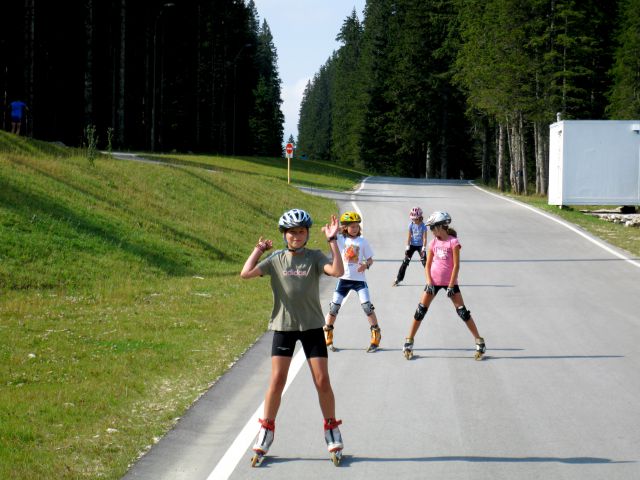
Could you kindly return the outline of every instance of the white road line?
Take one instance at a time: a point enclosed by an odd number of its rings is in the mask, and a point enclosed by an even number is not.
[[[262,402],[240,432],[206,480],[226,480],[233,472],[240,460],[244,456],[248,446],[252,443],[256,435],[258,428],[258,420],[263,413],[264,406],[264,402]],[[305,362],[305,357],[304,352],[301,348],[294,357],[290,366],[287,381],[283,391],[282,396],[286,392],[288,388]]]
[[[635,266],[640,268],[640,263],[631,259],[611,248],[602,242],[581,231],[571,224],[544,212],[536,208],[513,199],[508,198],[488,191],[472,183],[475,188],[487,194],[495,197],[523,207],[548,219],[560,224],[594,244],[615,256]]]
[[[353,193],[350,197],[352,206],[354,210],[355,211],[359,214],[362,219],[363,217],[362,213],[360,210],[358,206],[355,202],[355,195],[359,193],[363,188],[366,182],[370,177],[365,177],[367,178],[363,179],[358,189],[355,191]],[[364,220],[362,220],[360,224],[364,225]]]
[[[253,441],[256,436],[258,420],[263,413],[264,407],[264,401],[250,418],[207,478],[207,480],[227,480],[233,472],[244,455],[248,447]],[[305,362],[305,357],[304,352],[301,348],[294,357],[289,369],[287,382],[282,393],[283,396]],[[359,209],[352,196],[352,205],[357,212],[362,216]],[[364,179],[359,187],[353,194],[357,194],[363,187],[367,179]],[[351,290],[343,302],[344,304],[350,298]]]

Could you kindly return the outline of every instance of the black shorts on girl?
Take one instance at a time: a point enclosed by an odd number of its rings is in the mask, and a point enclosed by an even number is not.
[[[302,331],[274,331],[271,356],[277,356],[292,357],[294,352],[296,342],[300,340],[307,359],[317,357],[322,357],[327,358],[328,354],[323,329],[320,328]]]
[[[440,289],[446,289],[449,287],[447,286],[434,286],[434,296],[437,294]],[[460,290],[458,285],[454,285],[453,288],[454,293],[460,293]],[[427,290],[427,286],[425,286],[425,291]]]

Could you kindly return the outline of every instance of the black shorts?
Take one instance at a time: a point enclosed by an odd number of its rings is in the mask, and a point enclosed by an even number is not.
[[[446,289],[449,287],[447,286],[434,286],[435,291],[433,295],[437,294],[440,289]],[[460,293],[460,290],[458,285],[454,285],[453,288],[454,293]],[[426,291],[427,288],[426,285],[424,290]]]
[[[304,331],[274,331],[271,356],[279,356],[292,357],[293,355],[296,342],[300,340],[307,359],[314,357],[328,357],[328,353],[325,340],[324,333],[322,328],[318,328]]]

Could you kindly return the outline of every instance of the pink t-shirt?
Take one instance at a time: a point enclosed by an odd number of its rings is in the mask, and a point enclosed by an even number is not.
[[[456,237],[450,236],[447,240],[442,241],[434,237],[430,244],[429,248],[432,253],[431,277],[434,286],[448,286],[454,266],[453,259],[453,248],[462,248]]]

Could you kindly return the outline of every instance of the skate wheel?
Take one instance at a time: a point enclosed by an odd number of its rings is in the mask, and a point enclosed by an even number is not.
[[[404,355],[407,360],[411,360],[413,356],[413,352],[411,351],[406,351],[405,350]]]
[[[480,352],[476,352],[475,355],[475,360],[479,361],[483,359],[483,353]]]
[[[333,351],[331,352],[336,352],[337,350],[337,348],[332,344],[328,346],[329,350]]]
[[[341,451],[336,451],[338,452],[331,452],[331,459],[335,467],[339,466],[341,461],[342,455]]]
[[[261,463],[263,456],[257,453],[253,455],[251,459],[251,466],[254,467],[259,466]]]
[[[378,347],[373,345],[372,345],[368,347],[366,351],[368,353],[372,353],[376,351],[377,351]]]

